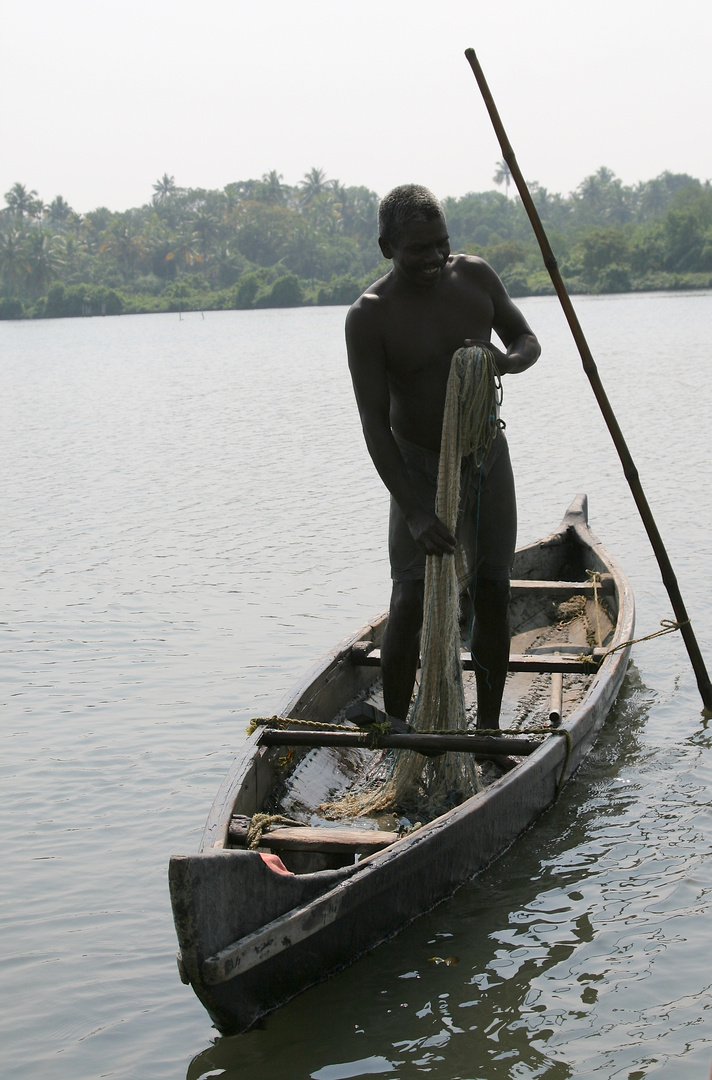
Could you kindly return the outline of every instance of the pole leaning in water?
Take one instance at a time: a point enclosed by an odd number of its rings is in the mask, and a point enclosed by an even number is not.
[[[582,360],[583,365],[623,466],[625,476],[628,482],[659,565],[661,573],[695,673],[699,689],[705,709],[712,710],[712,686],[680,592],[674,572],[642,487],[637,470],[602,384],[597,368],[560,273],[538,213],[518,165],[474,49],[469,48],[464,52],[476,78],[506,162],[528,215],[541,250],[544,262],[560,301]]]

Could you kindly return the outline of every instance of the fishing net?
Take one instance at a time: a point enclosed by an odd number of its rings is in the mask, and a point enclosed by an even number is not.
[[[454,555],[430,556],[426,560],[423,625],[421,635],[421,681],[411,719],[412,726],[419,732],[455,733],[467,730],[460,652],[460,589],[475,568],[468,566],[460,544]],[[501,400],[501,386],[492,353],[481,347],[460,348],[453,356],[448,380],[443,423],[435,512],[454,535],[459,512],[462,459],[471,455],[476,469],[482,464],[496,434],[498,406]],[[348,795],[325,808],[332,817],[345,817],[391,809],[424,806],[439,812],[462,801],[481,787],[473,753],[448,753],[430,760],[413,751],[405,750],[392,754],[386,775],[379,784]]]

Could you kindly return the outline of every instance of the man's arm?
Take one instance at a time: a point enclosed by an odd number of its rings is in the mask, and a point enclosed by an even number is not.
[[[519,310],[512,301],[499,277],[489,264],[482,264],[485,281],[485,286],[491,297],[494,307],[492,326],[506,348],[506,354],[491,343],[470,340],[466,341],[468,345],[485,345],[493,353],[500,375],[523,372],[532,366],[540,356],[541,350],[539,342]]]
[[[433,512],[424,507],[413,490],[402,456],[393,435],[390,423],[390,396],[383,343],[377,330],[377,297],[365,295],[349,311],[346,322],[346,340],[349,366],[367,448],[381,479],[401,509],[415,541],[428,554],[453,553],[456,546],[455,538]]]

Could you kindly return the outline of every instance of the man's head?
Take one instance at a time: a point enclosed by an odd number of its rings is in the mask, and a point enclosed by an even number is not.
[[[398,280],[407,282],[418,287],[432,287],[440,280],[450,255],[449,237],[441,204],[429,190],[419,185],[402,185],[385,196],[379,207],[379,245],[384,257],[393,260],[393,270]]]
[[[380,203],[378,212],[379,242],[382,248],[384,244],[389,247],[397,243],[404,228],[412,222],[427,222],[437,218],[444,218],[443,208],[438,199],[424,186],[413,184],[407,184],[396,187],[385,196]]]

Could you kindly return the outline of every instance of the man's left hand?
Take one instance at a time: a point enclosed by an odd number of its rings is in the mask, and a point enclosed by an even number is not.
[[[506,354],[496,347],[491,341],[487,341],[476,339],[465,339],[465,347],[479,347],[483,349],[487,349],[493,356],[499,372],[502,375],[507,369],[507,359]]]

